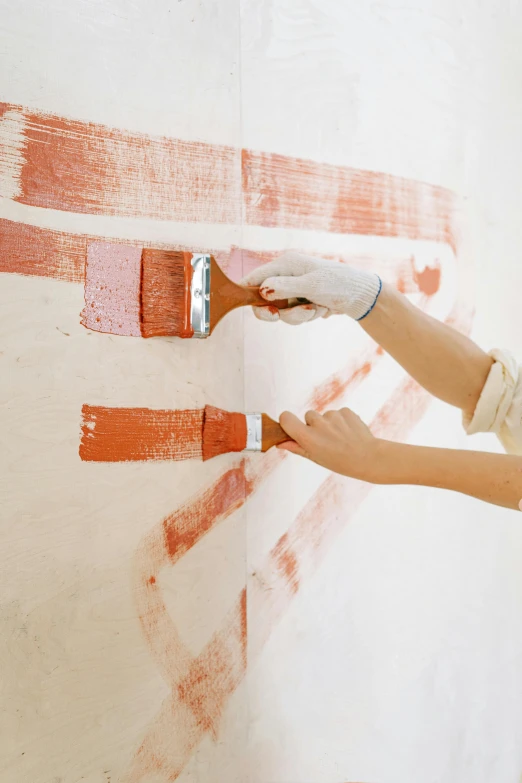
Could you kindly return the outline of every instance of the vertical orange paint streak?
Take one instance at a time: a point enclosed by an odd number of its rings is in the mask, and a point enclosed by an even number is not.
[[[283,575],[289,586],[292,593],[297,593],[300,582],[298,574],[299,570],[297,557],[290,544],[288,535],[286,532],[279,540],[272,553],[272,558],[277,569]]]

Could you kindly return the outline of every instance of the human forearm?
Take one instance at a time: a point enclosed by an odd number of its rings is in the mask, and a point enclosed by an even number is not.
[[[365,331],[395,359],[414,378],[434,396],[461,409],[471,419],[492,365],[492,359],[470,340],[448,326],[425,314],[388,284],[382,285],[377,275],[339,263],[333,263],[294,252],[290,252],[256,270],[244,280],[245,284],[261,286],[261,292],[267,300],[294,299],[292,307],[280,310],[268,306],[254,308],[257,317],[263,320],[283,320],[290,324],[301,324],[325,315],[343,314],[357,320]],[[306,299],[309,303],[295,306],[295,299]]]
[[[471,340],[445,324],[425,314],[392,288],[385,284],[374,308],[368,316],[359,322],[363,329],[380,345],[416,380],[433,395],[448,403],[472,414],[491,368],[492,359]]]
[[[379,441],[376,452],[381,456],[376,460],[378,467],[375,477],[375,482],[385,484],[419,485],[451,490],[469,495],[483,501],[508,508],[517,509],[522,498],[522,457],[471,451],[433,448],[407,445],[385,441]]]

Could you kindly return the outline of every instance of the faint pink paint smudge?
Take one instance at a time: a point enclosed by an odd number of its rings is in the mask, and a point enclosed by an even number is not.
[[[141,248],[102,242],[94,242],[89,244],[87,251],[85,291],[85,306],[81,315],[81,322],[86,328],[101,332],[131,336],[141,336],[140,326],[139,297],[140,286]]]

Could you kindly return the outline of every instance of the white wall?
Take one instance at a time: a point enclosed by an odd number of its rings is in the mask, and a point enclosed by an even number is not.
[[[192,716],[170,703],[170,686],[138,622],[135,583],[136,556],[170,513],[239,462],[234,456],[202,463],[84,464],[77,458],[79,415],[82,403],[182,408],[212,403],[231,409],[304,410],[315,386],[372,347],[354,325],[329,321],[294,330],[259,324],[250,313],[232,315],[205,344],[172,340],[144,341],[89,333],[78,324],[84,295],[80,284],[12,274],[0,276],[1,361],[0,664],[2,687],[0,718],[0,778],[7,783],[90,783],[191,781],[201,783],[429,783],[518,783],[522,778],[522,656],[521,589],[522,535],[518,516],[459,497],[421,489],[376,487],[355,507],[358,489],[347,483],[327,487],[321,508],[312,500],[327,478],[321,468],[294,459],[247,463],[247,480],[265,464],[273,469],[244,505],[217,525],[174,565],[164,566],[158,581],[167,612],[193,657],[220,628],[248,582],[248,667],[214,728],[191,741]],[[176,223],[151,219],[68,213],[0,199],[0,218],[91,235],[271,251],[291,247],[383,260],[415,254],[418,264],[440,259],[444,285],[426,306],[442,319],[450,312],[457,290],[476,307],[473,334],[486,348],[502,345],[521,353],[517,292],[522,280],[518,254],[522,164],[521,5],[477,0],[364,3],[347,0],[148,1],[27,0],[14,4],[0,1],[0,101],[127,130],[233,146],[391,174],[449,188],[463,198],[466,225],[457,255],[465,274],[458,279],[455,252],[447,244],[338,234],[301,228]],[[454,447],[499,449],[488,437],[465,441],[456,412],[434,402],[408,436],[413,442]],[[371,420],[404,377],[385,357],[364,381],[336,399]],[[298,590],[283,581],[273,549],[297,518],[305,521],[296,535]],[[170,667],[181,666],[159,627],[155,638]],[[156,750],[144,760],[135,754],[146,736]],[[211,707],[213,680],[202,686]]]

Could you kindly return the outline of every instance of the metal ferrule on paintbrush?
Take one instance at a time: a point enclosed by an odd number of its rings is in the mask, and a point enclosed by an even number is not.
[[[210,335],[210,306],[211,256],[204,254],[192,254],[191,264],[192,270],[192,278],[190,286],[190,321],[193,332],[193,336],[197,338],[204,338]]]

